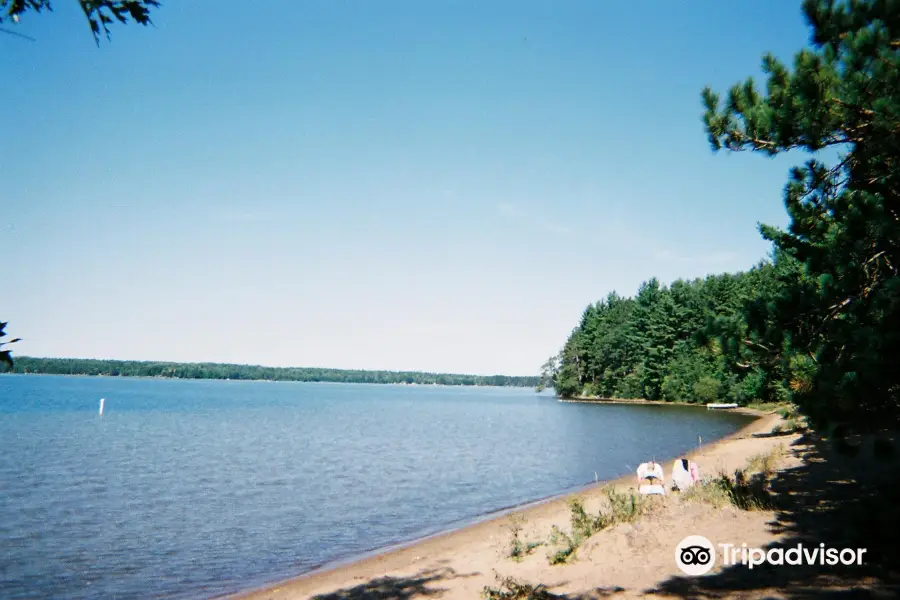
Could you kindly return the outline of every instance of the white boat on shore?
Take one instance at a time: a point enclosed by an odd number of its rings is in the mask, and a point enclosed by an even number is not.
[[[711,403],[706,405],[707,409],[731,409],[738,408],[738,404],[734,403]]]

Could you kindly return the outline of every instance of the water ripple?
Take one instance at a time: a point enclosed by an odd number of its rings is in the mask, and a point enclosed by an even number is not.
[[[559,403],[526,390],[256,383],[1,376],[0,385],[0,598],[185,598],[210,596],[296,574],[336,559],[435,532],[494,510],[572,489],[590,480],[618,476],[649,455],[663,459],[695,444],[699,434],[707,441],[729,433],[745,421],[736,415],[662,407],[595,406]],[[105,416],[96,415],[99,397],[107,398]]]

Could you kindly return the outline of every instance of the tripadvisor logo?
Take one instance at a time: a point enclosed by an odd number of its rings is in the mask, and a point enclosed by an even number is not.
[[[716,552],[714,546],[707,538],[697,535],[685,537],[677,546],[675,552],[676,564],[684,574],[696,576],[705,574],[710,571],[715,563]]]
[[[747,547],[746,543],[738,545],[727,543],[720,543],[723,566],[744,565],[751,569],[766,564],[779,566],[786,565],[820,565],[824,566],[851,565],[861,565],[867,549],[861,548],[845,548],[841,549],[826,547],[824,543],[814,546],[805,546],[801,543],[789,548],[775,547],[767,549],[755,547]],[[716,552],[714,544],[703,536],[694,535],[684,538],[675,548],[675,561],[680,570],[686,574],[694,576],[706,574],[714,567],[716,559]]]

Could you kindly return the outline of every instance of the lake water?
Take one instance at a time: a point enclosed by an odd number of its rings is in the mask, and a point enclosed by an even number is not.
[[[699,434],[707,442],[728,434],[747,422],[742,415],[677,407],[572,404],[522,389],[426,387],[215,381],[197,381],[0,375],[0,598],[86,598],[209,597],[299,574],[329,562],[456,527],[499,509],[576,489],[595,480],[621,476],[648,458],[666,459],[696,445]],[[100,397],[106,398],[105,415],[97,416]]]

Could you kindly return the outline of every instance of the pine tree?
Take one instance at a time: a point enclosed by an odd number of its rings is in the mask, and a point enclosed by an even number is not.
[[[131,21],[145,26],[151,24],[150,11],[160,6],[160,2],[156,0],[78,0],[95,40],[98,46],[102,35],[110,40],[109,25],[115,22],[125,24]],[[52,5],[50,0],[0,0],[0,24],[10,21],[18,23],[22,15],[52,11]],[[10,33],[16,33],[10,30],[5,30]]]
[[[786,258],[803,264],[803,272],[783,273],[783,291],[766,306],[759,306],[751,321],[763,354],[778,354],[779,360],[764,365],[771,374],[776,362],[786,369],[796,401],[815,419],[872,422],[900,413],[900,276],[900,25],[900,0],[806,0],[803,11],[812,30],[812,47],[797,53],[792,70],[768,54],[762,60],[768,83],[765,95],[759,92],[752,78],[732,87],[725,100],[708,88],[703,91],[706,130],[713,149],[748,150],[773,155],[799,148],[814,154],[812,159],[791,171],[784,198],[791,222],[786,231],[763,225],[760,230]]]

